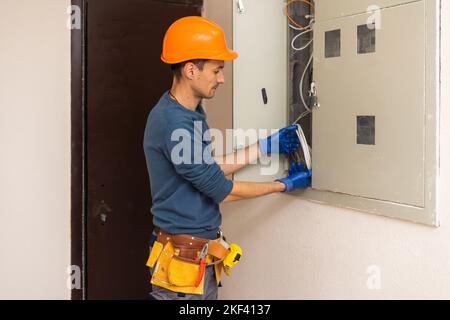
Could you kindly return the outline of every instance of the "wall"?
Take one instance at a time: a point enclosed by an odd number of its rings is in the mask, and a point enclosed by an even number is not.
[[[223,227],[229,239],[241,245],[245,251],[242,261],[234,270],[232,278],[225,277],[220,294],[220,299],[413,299],[450,298],[450,251],[447,246],[450,241],[450,187],[445,182],[450,180],[450,58],[450,42],[443,42],[442,54],[442,82],[440,144],[441,151],[438,202],[441,226],[434,228],[402,221],[314,203],[288,195],[276,194],[261,198],[231,203],[222,205]],[[222,9],[223,1],[206,0],[207,4],[205,15],[229,14],[225,26],[228,32],[231,25],[231,11]],[[450,3],[443,1],[443,39],[450,39]],[[217,109],[213,106],[220,97],[211,101],[208,113],[211,127],[225,126],[211,122]],[[232,94],[230,89],[227,94]]]
[[[70,263],[70,32],[66,26],[68,0],[1,0],[0,7],[0,213],[0,299],[70,299],[70,293],[66,285],[66,270]]]
[[[207,113],[208,123],[214,124],[214,128],[221,130],[223,133],[228,128],[232,128],[232,77],[233,79],[232,61],[226,61],[224,70],[225,82],[216,91],[216,97],[212,100],[205,100],[203,104]],[[232,1],[224,1],[204,0],[203,15],[220,25],[224,30],[228,47],[232,48],[233,43],[232,30],[232,24],[230,20],[232,11]],[[226,147],[225,140],[222,149],[225,154]]]
[[[450,235],[450,188],[445,182],[450,180],[450,58],[450,43],[446,42],[442,51],[443,61],[442,69],[441,142],[439,201],[441,216],[441,227],[437,229],[391,219],[316,204],[287,195],[276,194],[262,198],[223,205],[224,228],[229,238],[244,247],[244,257],[231,278],[225,277],[220,298],[323,299],[348,298],[366,299],[373,298],[450,298],[450,251],[448,247]],[[0,201],[0,299],[67,299],[71,295],[66,286],[66,269],[70,263],[70,36],[66,26],[66,8],[70,1],[48,0],[1,0],[0,15]],[[209,120],[212,127],[229,128],[231,123],[231,63],[226,63],[228,83],[221,87],[216,98],[207,104]],[[231,1],[206,0],[205,13],[224,26],[229,38],[231,34],[231,9],[223,10],[222,5],[231,6]],[[381,290],[369,290],[367,268],[373,265],[379,266]],[[443,40],[450,38],[450,3],[443,1]]]

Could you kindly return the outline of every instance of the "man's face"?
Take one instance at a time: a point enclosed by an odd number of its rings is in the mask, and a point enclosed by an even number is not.
[[[200,71],[197,67],[195,67],[196,71],[194,76],[192,80],[192,87],[197,95],[202,98],[209,99],[213,98],[217,89],[219,85],[224,83],[225,81],[223,70],[224,66],[224,61],[214,60],[207,60],[204,65],[203,70]]]

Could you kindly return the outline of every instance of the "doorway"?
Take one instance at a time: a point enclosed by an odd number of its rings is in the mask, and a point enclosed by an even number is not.
[[[72,289],[72,299],[145,299],[150,289],[148,269],[145,265],[148,254],[148,244],[152,230],[151,195],[142,143],[144,130],[148,114],[164,92],[171,86],[171,75],[168,67],[160,59],[162,40],[165,32],[171,23],[182,16],[201,15],[203,0],[74,0],[72,4],[79,7],[82,17],[81,29],[72,30],[72,224],[72,265],[79,266],[81,271],[81,288]]]

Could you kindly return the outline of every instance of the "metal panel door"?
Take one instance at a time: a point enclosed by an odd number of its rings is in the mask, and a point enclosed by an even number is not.
[[[425,3],[421,1],[381,10],[381,29],[367,24],[369,14],[361,14],[317,22],[315,26],[314,37],[314,76],[317,86],[320,108],[313,110],[313,188],[420,207],[424,207],[425,92]]]
[[[375,1],[371,0],[338,0],[340,1],[332,0],[315,0],[316,14],[316,21],[322,21],[335,18],[340,17],[376,11],[377,9],[391,7],[418,1],[419,0],[379,0]]]
[[[273,129],[278,129],[287,125],[287,27],[286,18],[283,13],[284,3],[278,0],[242,0],[244,11],[240,13],[240,8],[235,0],[233,10],[233,47],[240,54],[233,64],[233,129],[252,130],[266,129],[268,133]],[[284,174],[284,164],[282,160],[280,165],[275,155],[270,165],[265,158],[262,168],[258,165],[251,165],[235,174],[235,180],[270,181]],[[248,138],[245,142],[235,138],[234,143],[234,148],[240,148],[247,144],[256,142],[256,137],[248,134]]]

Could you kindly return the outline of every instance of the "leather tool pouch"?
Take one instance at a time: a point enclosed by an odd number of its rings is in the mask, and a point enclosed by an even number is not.
[[[154,243],[147,262],[146,265],[150,268],[154,268],[155,264],[159,257],[163,249],[163,244],[157,241],[154,242]]]
[[[180,249],[173,247],[172,243],[169,240],[164,247],[158,259],[152,276],[151,283],[175,292],[179,292],[189,294],[195,294],[202,295],[204,291],[204,277],[199,286],[195,288],[195,283],[199,273],[200,265],[198,261],[179,257]]]
[[[200,270],[200,265],[198,261],[191,260],[185,259],[181,259],[175,255],[171,261],[168,268],[168,278],[170,283],[176,286],[181,287],[194,287],[197,278]]]
[[[204,290],[204,282],[205,276],[203,276],[199,286],[195,288],[195,284],[200,273],[200,263],[196,258],[206,243],[209,243],[209,247],[212,251],[208,253],[206,261],[208,266],[214,264],[215,274],[217,283],[219,283],[223,264],[222,261],[229,251],[217,242],[188,235],[171,235],[159,230],[157,239],[148,259],[147,266],[155,265],[152,275],[151,283],[175,292],[179,292],[189,294],[203,294]],[[160,245],[155,244],[160,242]]]

